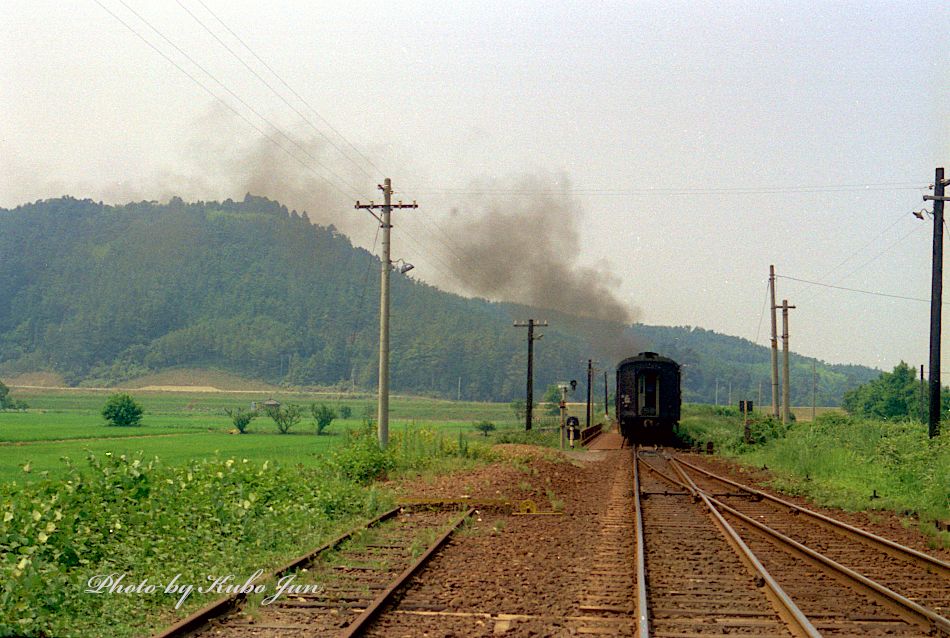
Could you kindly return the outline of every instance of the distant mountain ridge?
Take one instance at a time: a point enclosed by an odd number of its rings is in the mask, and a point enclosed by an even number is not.
[[[118,206],[65,197],[0,210],[0,376],[42,370],[62,374],[69,383],[109,384],[175,367],[213,367],[276,384],[375,387],[376,378],[378,295],[378,258],[353,244],[333,227],[312,225],[306,216],[267,199],[248,195],[241,201],[187,203],[176,197],[167,203],[141,202]],[[393,390],[456,397],[460,380],[463,399],[508,400],[524,396],[525,333],[511,327],[512,320],[541,315],[552,320],[536,350],[535,378],[538,395],[548,383],[576,377],[582,387],[593,348],[586,335],[601,333],[604,323],[511,304],[464,298],[395,273],[392,280],[392,382]],[[685,400],[712,402],[718,377],[721,389],[733,383],[733,398],[754,398],[760,380],[768,397],[768,350],[746,340],[696,328],[637,325],[629,329],[637,342],[683,362]],[[844,391],[879,374],[863,366],[819,365],[819,404],[838,404]],[[811,402],[811,360],[793,355],[792,402]],[[601,356],[610,367],[621,354]]]

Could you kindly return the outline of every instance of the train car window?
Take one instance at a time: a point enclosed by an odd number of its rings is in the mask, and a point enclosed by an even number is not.
[[[645,372],[638,377],[638,398],[639,400],[638,411],[641,416],[657,416],[659,389],[659,375],[655,372]]]

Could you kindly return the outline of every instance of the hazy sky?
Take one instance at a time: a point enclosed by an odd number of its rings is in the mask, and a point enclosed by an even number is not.
[[[166,198],[176,192],[189,199],[241,198],[248,188],[298,208],[321,208],[315,219],[332,221],[364,246],[372,247],[375,225],[352,209],[352,198],[380,199],[374,184],[390,175],[401,198],[419,200],[420,210],[396,214],[393,255],[416,263],[415,275],[452,291],[471,292],[465,271],[479,269],[466,244],[467,221],[491,209],[524,208],[541,189],[563,198],[539,233],[580,233],[579,256],[563,258],[588,274],[602,270],[617,276],[617,294],[646,323],[699,326],[767,343],[768,317],[762,315],[769,263],[782,275],[910,297],[929,298],[931,224],[914,218],[938,165],[950,165],[950,4],[944,2],[687,2],[573,3],[559,2],[373,3],[92,0],[76,2],[3,2],[0,40],[0,207],[63,194],[113,201]],[[834,362],[855,362],[889,368],[902,359],[918,366],[927,359],[929,304],[779,281],[779,296],[796,305],[791,321],[793,350]],[[111,11],[242,115],[236,115],[131,32]],[[284,103],[204,29],[189,10],[287,99]],[[317,112],[311,111],[234,38],[235,33]]]

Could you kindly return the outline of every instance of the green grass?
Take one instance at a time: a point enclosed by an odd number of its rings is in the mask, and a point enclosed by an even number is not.
[[[367,408],[375,414],[376,395],[364,394],[353,395],[333,392],[256,392],[244,391],[222,392],[181,392],[127,390],[143,408],[146,414],[222,414],[225,407],[249,407],[252,402],[272,398],[283,403],[296,403],[307,405],[313,402],[324,402],[335,408],[344,405],[349,406],[357,419]],[[514,422],[514,416],[508,403],[460,402],[422,397],[394,395],[390,402],[390,414],[392,419],[454,421],[464,422],[482,420]],[[26,401],[32,410],[83,411],[97,415],[108,397],[117,391],[79,388],[65,390],[28,388],[12,388],[14,398]]]
[[[159,457],[165,465],[179,465],[206,458],[239,457],[261,462],[268,460],[311,466],[318,465],[327,452],[342,440],[341,434],[360,426],[364,414],[375,416],[375,400],[371,396],[318,393],[178,392],[132,391],[133,397],[145,409],[141,427],[109,427],[99,412],[112,391],[89,389],[16,389],[16,396],[31,405],[28,412],[0,412],[0,481],[30,482],[41,478],[45,472],[54,477],[66,473],[62,457],[82,458],[86,453],[124,455],[140,453],[146,458]],[[477,436],[471,424],[484,419],[497,423],[500,428],[518,428],[508,404],[455,402],[418,397],[393,397],[391,404],[391,432],[404,429],[444,431],[456,437],[461,433],[467,440]],[[343,404],[350,407],[354,416],[348,419],[335,419],[323,436],[315,436],[315,425],[307,409],[302,420],[288,435],[277,435],[275,423],[263,415],[251,422],[248,435],[233,434],[231,421],[224,413],[225,407],[248,407],[251,402],[269,399],[306,406],[321,401],[338,410]],[[25,474],[21,468],[28,463],[31,471]]]
[[[116,427],[108,426],[101,417],[81,412],[60,412],[56,413],[30,411],[32,412],[12,412],[0,413],[0,444],[7,442],[37,442],[67,439],[106,438],[134,436],[151,436],[161,434],[179,434],[185,431],[206,431],[210,429],[226,429],[226,419],[209,415],[194,415],[186,418],[169,415],[148,416],[147,427]]]
[[[914,421],[892,422],[854,418],[834,413],[819,415],[815,422],[794,422],[786,431],[780,426],[768,427],[760,422],[754,426],[762,442],[750,446],[743,442],[741,421],[737,414],[708,406],[689,406],[685,411],[680,428],[686,437],[700,444],[712,440],[718,452],[748,465],[768,467],[775,475],[774,486],[785,491],[806,496],[821,504],[853,511],[878,509],[918,517],[922,530],[935,535],[935,542],[950,545],[950,534],[936,534],[932,521],[950,519],[950,433],[928,440],[926,425]]]
[[[145,458],[159,457],[166,466],[179,466],[195,460],[218,458],[239,458],[261,463],[268,460],[290,465],[318,466],[327,452],[344,437],[338,436],[316,436],[312,434],[259,434],[231,435],[224,432],[185,432],[170,436],[131,439],[127,437],[105,440],[78,440],[26,445],[0,447],[3,458],[0,462],[0,482],[15,479],[26,481],[40,477],[44,471],[53,476],[66,474],[66,466],[62,460],[63,456],[78,459],[90,453],[100,456],[110,453],[114,456],[140,454]],[[30,474],[23,473],[22,466],[29,463]]]

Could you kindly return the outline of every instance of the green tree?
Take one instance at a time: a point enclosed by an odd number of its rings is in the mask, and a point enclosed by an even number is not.
[[[345,419],[349,419],[352,415],[352,408],[347,405],[341,405],[339,408],[339,414],[340,418]]]
[[[321,435],[337,416],[336,412],[324,403],[317,404],[312,402],[310,409],[316,423],[316,429],[317,435]]]
[[[525,418],[526,414],[526,401],[522,399],[515,399],[510,402],[510,407],[516,418],[517,422],[523,422]]]
[[[878,378],[845,393],[843,399],[843,407],[850,413],[857,416],[885,419],[916,418],[920,416],[920,389],[915,370],[902,361],[890,372],[882,372]]]
[[[474,428],[482,433],[486,438],[490,432],[496,430],[496,426],[492,422],[486,421],[482,421],[475,424]]]
[[[225,412],[231,419],[233,424],[241,434],[245,433],[252,420],[258,416],[257,412],[240,408],[233,409],[229,408],[225,408]]]
[[[286,406],[274,406],[266,408],[266,413],[275,423],[278,429],[279,433],[284,434],[288,433],[290,429],[300,421],[301,417],[301,408],[297,405],[290,405]]]
[[[138,405],[130,395],[121,393],[112,395],[107,401],[102,411],[102,416],[108,421],[110,426],[135,426],[140,425],[143,412],[142,408]]]
[[[556,416],[560,414],[560,410],[559,406],[561,399],[561,393],[557,385],[552,384],[548,386],[543,396],[543,400],[546,404],[545,413],[550,416]]]

